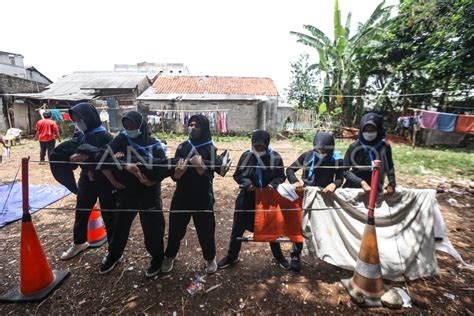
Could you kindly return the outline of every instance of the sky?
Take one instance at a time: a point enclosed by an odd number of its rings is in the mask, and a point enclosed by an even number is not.
[[[150,0],[117,1],[101,0],[43,0],[15,0],[2,3],[2,17],[0,21],[0,51],[4,51],[22,54],[26,65],[35,67],[53,81],[66,74],[76,71],[114,70],[114,64],[135,64],[143,61],[161,63],[171,62],[187,64],[191,75],[271,77],[281,94],[288,85],[291,77],[290,63],[296,60],[300,54],[307,52],[312,56],[316,56],[316,52],[296,42],[296,37],[290,35],[290,31],[303,32],[303,24],[309,24],[318,27],[332,38],[333,30],[333,0],[296,0],[292,1],[248,0],[176,0],[172,1]],[[339,0],[344,23],[348,12],[352,11],[352,25],[365,21],[380,2],[379,0]],[[396,4],[398,0],[387,0],[387,4]]]

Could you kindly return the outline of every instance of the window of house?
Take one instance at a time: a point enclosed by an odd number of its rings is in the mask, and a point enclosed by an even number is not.
[[[10,61],[11,64],[14,65],[15,65],[15,57],[10,55],[9,57]]]

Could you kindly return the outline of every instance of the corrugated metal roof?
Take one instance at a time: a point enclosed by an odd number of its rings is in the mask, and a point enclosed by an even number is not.
[[[242,98],[251,100],[256,99],[260,100],[263,96],[270,97],[277,96],[278,92],[271,78],[241,77],[200,76],[175,76],[173,77],[163,76],[157,78],[153,86],[147,89],[138,99],[143,100],[156,100],[169,99],[171,95],[182,95],[184,99],[191,99],[195,100],[202,99],[235,99]]]
[[[106,71],[102,72],[96,71],[91,71],[89,72],[77,72],[64,76],[48,86],[46,90],[40,93],[28,94],[17,94],[20,96],[42,99],[71,100],[89,100],[95,97],[95,90],[106,89],[134,89],[144,80],[148,80],[147,74],[136,72],[122,72]]]

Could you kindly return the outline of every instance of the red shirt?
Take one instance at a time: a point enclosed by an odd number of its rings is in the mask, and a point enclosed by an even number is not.
[[[58,127],[56,123],[53,120],[49,119],[40,119],[36,124],[36,129],[39,141],[44,142],[50,141],[55,139],[55,136],[58,132]]]

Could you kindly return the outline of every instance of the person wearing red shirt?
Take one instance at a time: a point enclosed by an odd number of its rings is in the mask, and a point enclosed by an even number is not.
[[[36,124],[36,132],[35,139],[40,141],[40,164],[44,164],[46,151],[49,155],[55,146],[55,140],[56,138],[61,142],[59,131],[57,124],[51,118],[52,114],[51,111],[45,111],[43,114],[43,119],[39,120]]]

